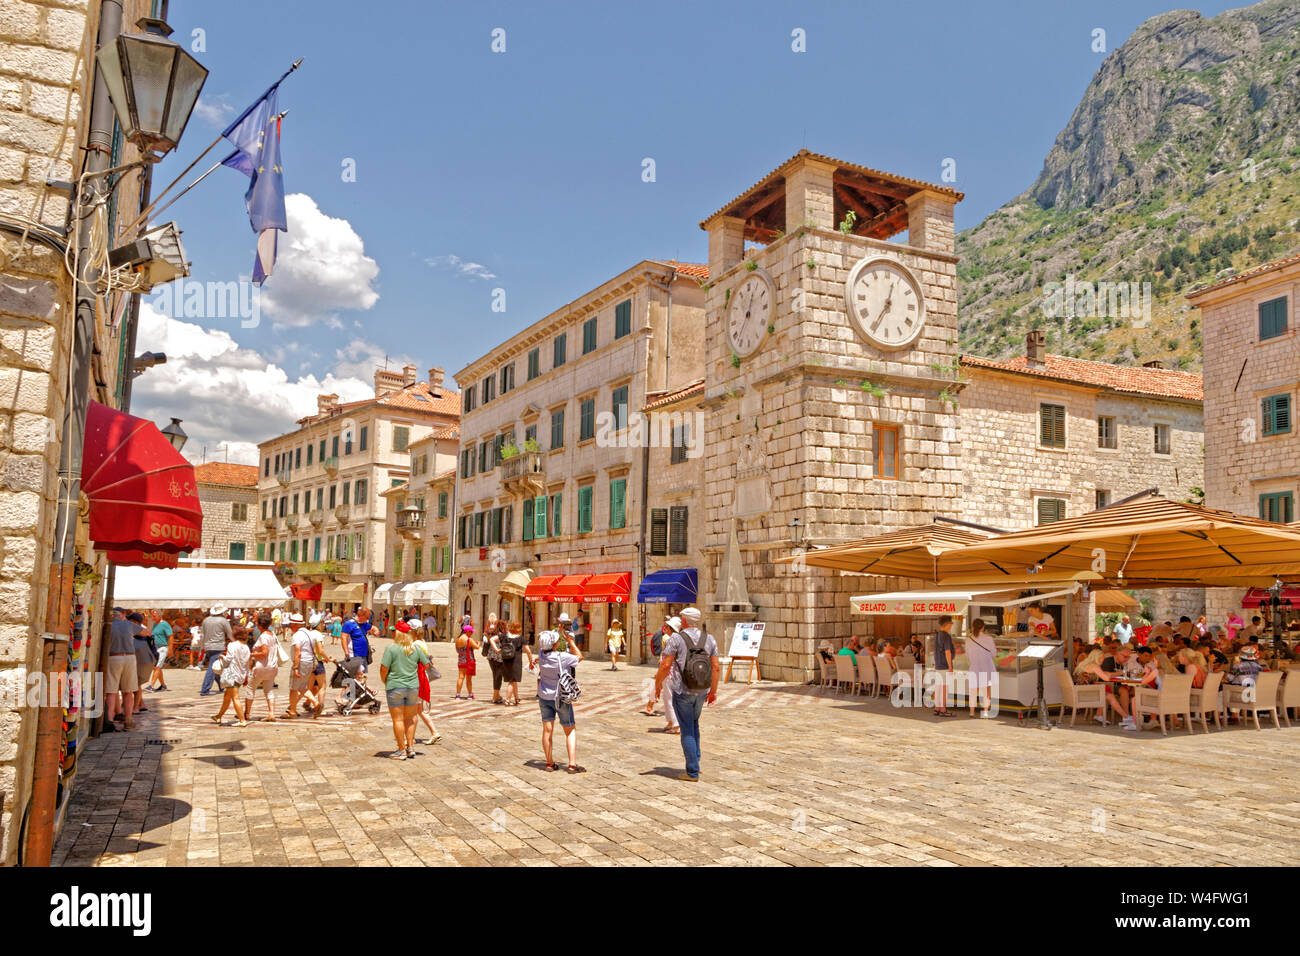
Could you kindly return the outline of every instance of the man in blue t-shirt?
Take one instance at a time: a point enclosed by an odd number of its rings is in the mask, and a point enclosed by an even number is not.
[[[369,622],[369,611],[363,608],[357,611],[356,618],[345,623],[343,627],[343,633],[347,635],[351,643],[351,657],[365,659],[368,655],[370,650],[368,636],[372,628]]]

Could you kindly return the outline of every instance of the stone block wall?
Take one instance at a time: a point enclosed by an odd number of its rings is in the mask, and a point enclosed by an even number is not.
[[[30,798],[37,711],[19,708],[21,689],[29,672],[39,670],[44,632],[67,624],[46,620],[68,361],[74,311],[72,281],[66,274],[61,253],[32,238],[22,244],[19,231],[30,223],[62,230],[68,213],[67,194],[43,187],[47,177],[69,181],[77,175],[85,134],[89,52],[95,12],[89,0],[7,0],[0,8],[0,459],[0,796],[0,865],[14,864],[18,851],[17,822]],[[117,329],[96,328],[105,381],[117,382]],[[118,227],[133,218],[139,179],[133,172],[125,177],[118,192]],[[98,595],[86,593],[94,609],[88,625],[91,670],[97,666],[101,624]],[[91,550],[81,527],[77,551],[102,572],[105,564]],[[123,22],[132,23],[147,12],[143,0],[127,0]],[[108,390],[92,388],[92,399],[111,402],[111,384]],[[122,162],[135,160],[134,149],[125,147]]]
[[[1259,515],[1261,495],[1290,492],[1300,505],[1300,428],[1294,420],[1300,395],[1300,351],[1297,347],[1296,330],[1300,323],[1300,312],[1296,305],[1300,290],[1300,269],[1294,265],[1244,282],[1201,306],[1204,347],[1206,478],[1206,505],[1253,516]],[[1287,433],[1264,435],[1262,405],[1264,397],[1285,393],[1291,397],[1292,426]],[[1259,304],[1281,296],[1287,296],[1287,333],[1259,341]],[[1243,589],[1210,589],[1207,610],[1211,622],[1222,623],[1231,611],[1238,610]]]
[[[229,558],[231,543],[243,543],[245,547],[245,560],[256,560],[255,540],[260,517],[257,501],[257,490],[254,486],[244,487],[199,483],[199,494],[203,515],[203,550],[205,558],[212,560]],[[235,521],[232,505],[237,503],[245,505],[246,515],[243,521]]]

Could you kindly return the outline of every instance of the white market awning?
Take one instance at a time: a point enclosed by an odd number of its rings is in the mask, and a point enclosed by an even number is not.
[[[372,600],[374,604],[388,604],[393,602],[397,592],[402,589],[403,585],[401,582],[384,583],[378,587],[375,592]]]
[[[896,615],[929,616],[964,614],[971,604],[986,606],[1011,607],[1074,594],[1080,588],[1078,583],[1063,588],[1022,598],[1023,589],[991,591],[951,590],[888,592],[850,597],[852,613],[865,615]]]
[[[449,594],[448,589],[449,585],[446,579],[439,580],[428,580],[420,582],[414,582],[405,586],[400,593],[400,601],[409,604],[419,604],[444,605],[448,604]]]
[[[156,607],[166,609],[186,609],[207,608],[220,603],[232,608],[277,607],[287,602],[285,588],[280,584],[272,570],[265,568],[222,568],[204,567],[152,568],[129,566],[118,566],[113,600],[118,605],[130,607]]]

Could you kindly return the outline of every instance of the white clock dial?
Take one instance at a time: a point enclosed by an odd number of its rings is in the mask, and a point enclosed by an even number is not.
[[[757,349],[773,320],[775,300],[774,290],[769,279],[763,274],[756,272],[746,277],[734,290],[729,303],[728,336],[731,347],[740,356],[748,356]]]
[[[846,300],[849,316],[859,335],[876,346],[888,349],[899,349],[912,343],[920,334],[926,319],[925,300],[919,284],[911,272],[895,260],[887,257],[870,257],[858,263],[851,271],[846,284]]]

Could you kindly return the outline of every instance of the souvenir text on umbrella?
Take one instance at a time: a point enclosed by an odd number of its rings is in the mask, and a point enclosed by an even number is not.
[[[176,451],[155,424],[91,401],[87,412],[81,486],[90,503],[89,536],[99,550],[179,553],[201,547],[202,514],[193,466]]]

